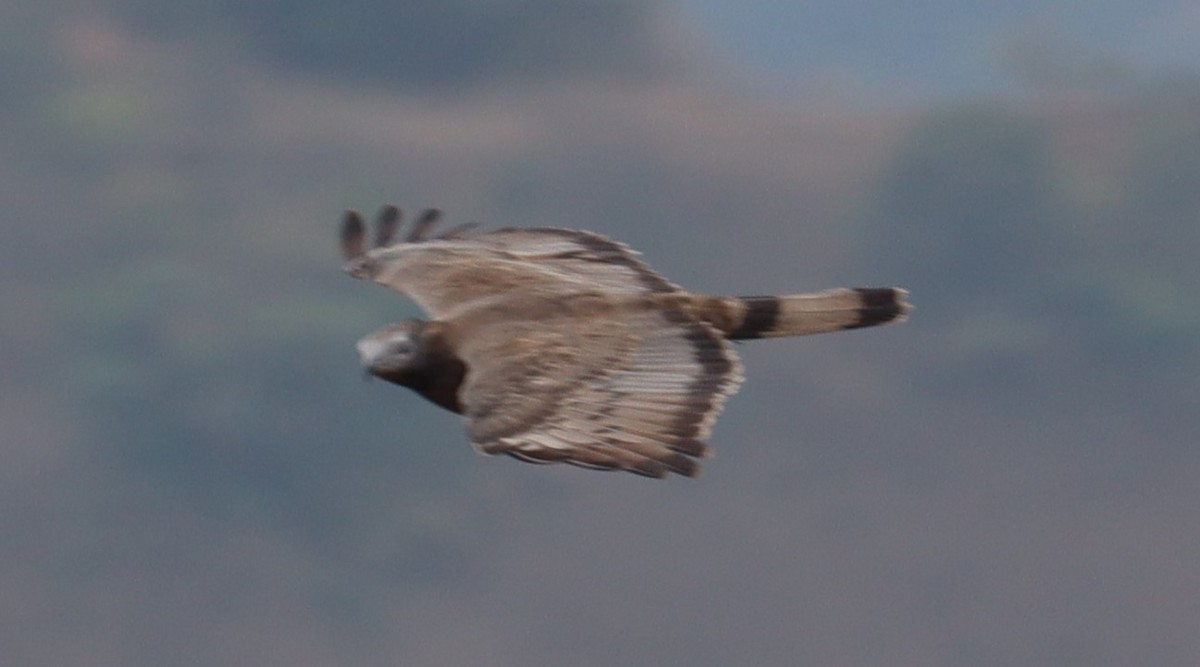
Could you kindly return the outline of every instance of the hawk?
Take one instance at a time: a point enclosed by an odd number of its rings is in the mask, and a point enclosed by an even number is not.
[[[562,462],[590,468],[628,471],[650,477],[699,474],[697,459],[710,454],[706,438],[724,402],[742,382],[742,367],[729,341],[830,332],[902,321],[911,308],[899,288],[846,288],[784,296],[712,296],[688,292],[652,271],[626,246],[590,232],[553,228],[505,228],[481,233],[473,223],[432,234],[441,212],[427,209],[398,241],[402,215],[396,207],[384,206],[377,216],[370,250],[362,217],[353,210],[345,214],[339,236],[347,273],[387,286],[411,298],[431,319],[410,319],[389,325],[361,339],[356,346],[362,364],[370,374],[411,389],[441,407],[464,416],[469,441],[483,454],[505,454],[534,463]]]

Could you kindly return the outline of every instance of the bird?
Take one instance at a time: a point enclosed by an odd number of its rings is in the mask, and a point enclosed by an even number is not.
[[[533,463],[565,463],[586,468],[625,471],[648,477],[697,476],[700,460],[712,454],[707,440],[719,411],[743,380],[743,369],[731,341],[811,334],[869,327],[903,321],[912,309],[904,289],[893,287],[842,288],[778,296],[716,296],[689,292],[650,269],[630,247],[593,232],[561,228],[502,228],[483,232],[475,222],[434,234],[442,212],[426,208],[402,237],[402,211],[388,204],[375,217],[370,248],[362,214],[350,209],[342,217],[339,240],[346,273],[390,288],[413,300],[431,319],[411,318],[389,324],[357,341],[356,349],[365,373],[407,388],[464,419],[469,442],[481,453],[506,455]]]

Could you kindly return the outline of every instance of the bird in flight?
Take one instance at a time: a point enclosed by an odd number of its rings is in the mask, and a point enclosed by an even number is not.
[[[347,273],[387,286],[411,298],[431,319],[394,322],[362,338],[356,346],[362,364],[370,374],[408,388],[464,418],[469,439],[477,450],[537,463],[562,462],[595,469],[623,470],[650,477],[699,474],[698,460],[711,452],[705,441],[725,400],[743,380],[741,365],[729,341],[831,332],[902,321],[910,310],[905,290],[891,287],[845,288],[784,296],[713,296],[688,292],[653,271],[628,247],[591,232],[552,228],[478,230],[476,225],[462,225],[434,235],[440,211],[427,209],[400,239],[401,212],[385,205],[376,217],[370,248],[361,214],[346,212],[339,235]]]

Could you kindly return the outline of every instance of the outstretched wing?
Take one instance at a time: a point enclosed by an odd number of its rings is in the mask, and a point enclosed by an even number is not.
[[[734,392],[741,380],[741,367],[729,344],[711,327],[673,308],[640,308],[592,319],[561,318],[535,323],[499,323],[473,337],[474,342],[460,350],[469,369],[461,394],[469,437],[478,450],[491,454],[502,453],[537,463],[564,462],[586,467],[624,470],[658,478],[672,472],[693,477],[700,469],[694,458],[708,454],[705,441],[726,397]]]
[[[561,229],[502,229],[484,233],[468,233],[459,227],[439,236],[428,237],[434,221],[427,213],[402,242],[365,250],[363,239],[366,232],[358,213],[347,212],[341,235],[347,271],[357,277],[371,280],[408,295],[435,319],[443,319],[479,303],[517,290],[534,295],[559,295],[587,291],[626,295],[679,291],[679,287],[668,282],[636,258],[636,253],[624,245],[590,232]],[[395,209],[385,207],[378,224],[390,227],[377,233],[376,238],[390,242],[395,234]]]

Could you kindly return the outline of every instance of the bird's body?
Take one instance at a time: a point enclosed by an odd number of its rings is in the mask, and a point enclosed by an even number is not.
[[[503,453],[532,462],[566,462],[587,467],[625,470],[657,478],[671,472],[692,476],[699,472],[695,459],[709,453],[705,440],[723,403],[742,381],[742,369],[729,341],[851,329],[902,320],[909,309],[903,290],[892,288],[845,288],[791,296],[725,297],[693,294],[667,281],[640,262],[629,248],[592,233],[565,229],[503,229],[477,234],[460,227],[429,238],[437,214],[429,210],[400,243],[391,242],[399,226],[399,211],[387,206],[378,217],[374,249],[365,249],[365,227],[357,213],[347,212],[340,239],[349,274],[386,285],[412,298],[433,320],[406,320],[368,335],[357,344],[361,360],[371,374],[410,388],[440,406],[463,415],[471,442],[483,453]]]

